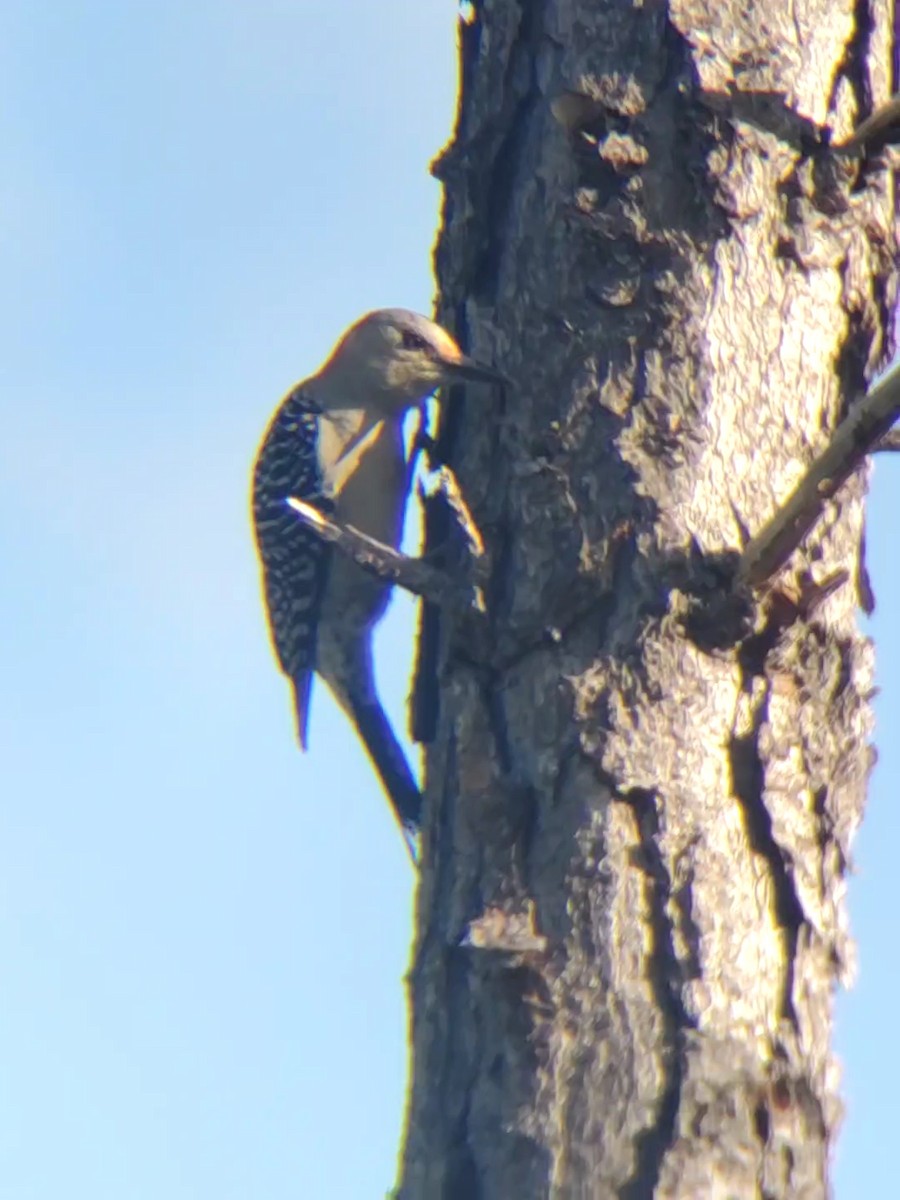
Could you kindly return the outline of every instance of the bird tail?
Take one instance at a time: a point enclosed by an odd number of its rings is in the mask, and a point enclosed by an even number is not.
[[[327,622],[319,630],[317,670],[344,711],[355,725],[363,744],[390,801],[413,861],[418,862],[417,846],[422,804],[422,796],[404,752],[377,695],[371,657],[371,641],[368,636],[348,639],[339,632],[336,636]]]
[[[422,797],[404,752],[379,701],[375,698],[361,701],[351,700],[353,716],[362,741],[388,796],[414,863],[418,861],[418,836],[421,819]]]
[[[291,678],[294,695],[297,733],[298,739],[301,749],[305,752],[308,748],[308,730],[310,697],[313,673],[307,669],[299,672]]]

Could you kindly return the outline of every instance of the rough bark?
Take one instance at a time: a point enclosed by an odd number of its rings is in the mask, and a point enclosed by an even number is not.
[[[857,628],[857,604],[868,595],[861,555],[865,471],[855,474],[764,596],[732,587],[739,551],[787,495],[886,353],[891,281],[892,181],[882,162],[837,157],[827,149],[890,94],[888,0],[649,0],[483,0],[461,31],[461,99],[455,140],[436,166],[447,192],[437,259],[443,318],[480,358],[496,362],[515,382],[506,399],[448,397],[440,439],[485,537],[491,562],[486,618],[425,619],[416,721],[428,744],[425,849],[411,986],[414,1068],[400,1195],[406,1200],[691,1197],[819,1198],[827,1194],[828,1155],[841,1115],[830,1044],[833,988],[853,967],[842,897],[853,834],[861,818],[870,763],[872,650]],[[452,560],[440,514],[430,514],[429,536]]]

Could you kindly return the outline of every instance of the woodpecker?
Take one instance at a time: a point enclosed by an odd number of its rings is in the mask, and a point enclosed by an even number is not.
[[[381,780],[414,858],[422,794],[375,690],[372,660],[372,630],[387,606],[390,586],[368,573],[305,527],[286,503],[290,497],[300,498],[395,549],[400,545],[408,481],[401,426],[406,411],[442,385],[459,380],[503,383],[500,373],[464,355],[452,337],[430,319],[407,310],[394,308],[372,311],[347,329],[320,370],[290,391],[273,414],[254,463],[252,501],[255,532],[271,639],[280,668],[292,684],[299,744],[306,750],[312,676],[318,673],[352,721]]]

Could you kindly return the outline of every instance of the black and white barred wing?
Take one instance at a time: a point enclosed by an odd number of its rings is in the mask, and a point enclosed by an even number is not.
[[[286,502],[292,496],[326,509],[317,457],[318,411],[314,403],[303,394],[302,385],[288,395],[275,414],[263,440],[254,468],[253,513],[271,636],[281,668],[294,685],[298,735],[302,748],[306,748],[310,690],[315,662],[317,625],[332,549],[299,521]]]

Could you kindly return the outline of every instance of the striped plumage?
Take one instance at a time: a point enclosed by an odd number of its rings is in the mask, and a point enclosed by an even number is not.
[[[285,501],[290,497],[301,498],[324,510],[331,506],[322,493],[322,477],[317,452],[319,408],[300,384],[290,392],[278,408],[266,432],[255,465],[253,483],[253,512],[258,550],[263,568],[264,590],[271,637],[281,669],[292,682],[295,693],[298,738],[303,749],[307,749],[310,689],[315,662],[317,628],[332,548],[299,521]]]

